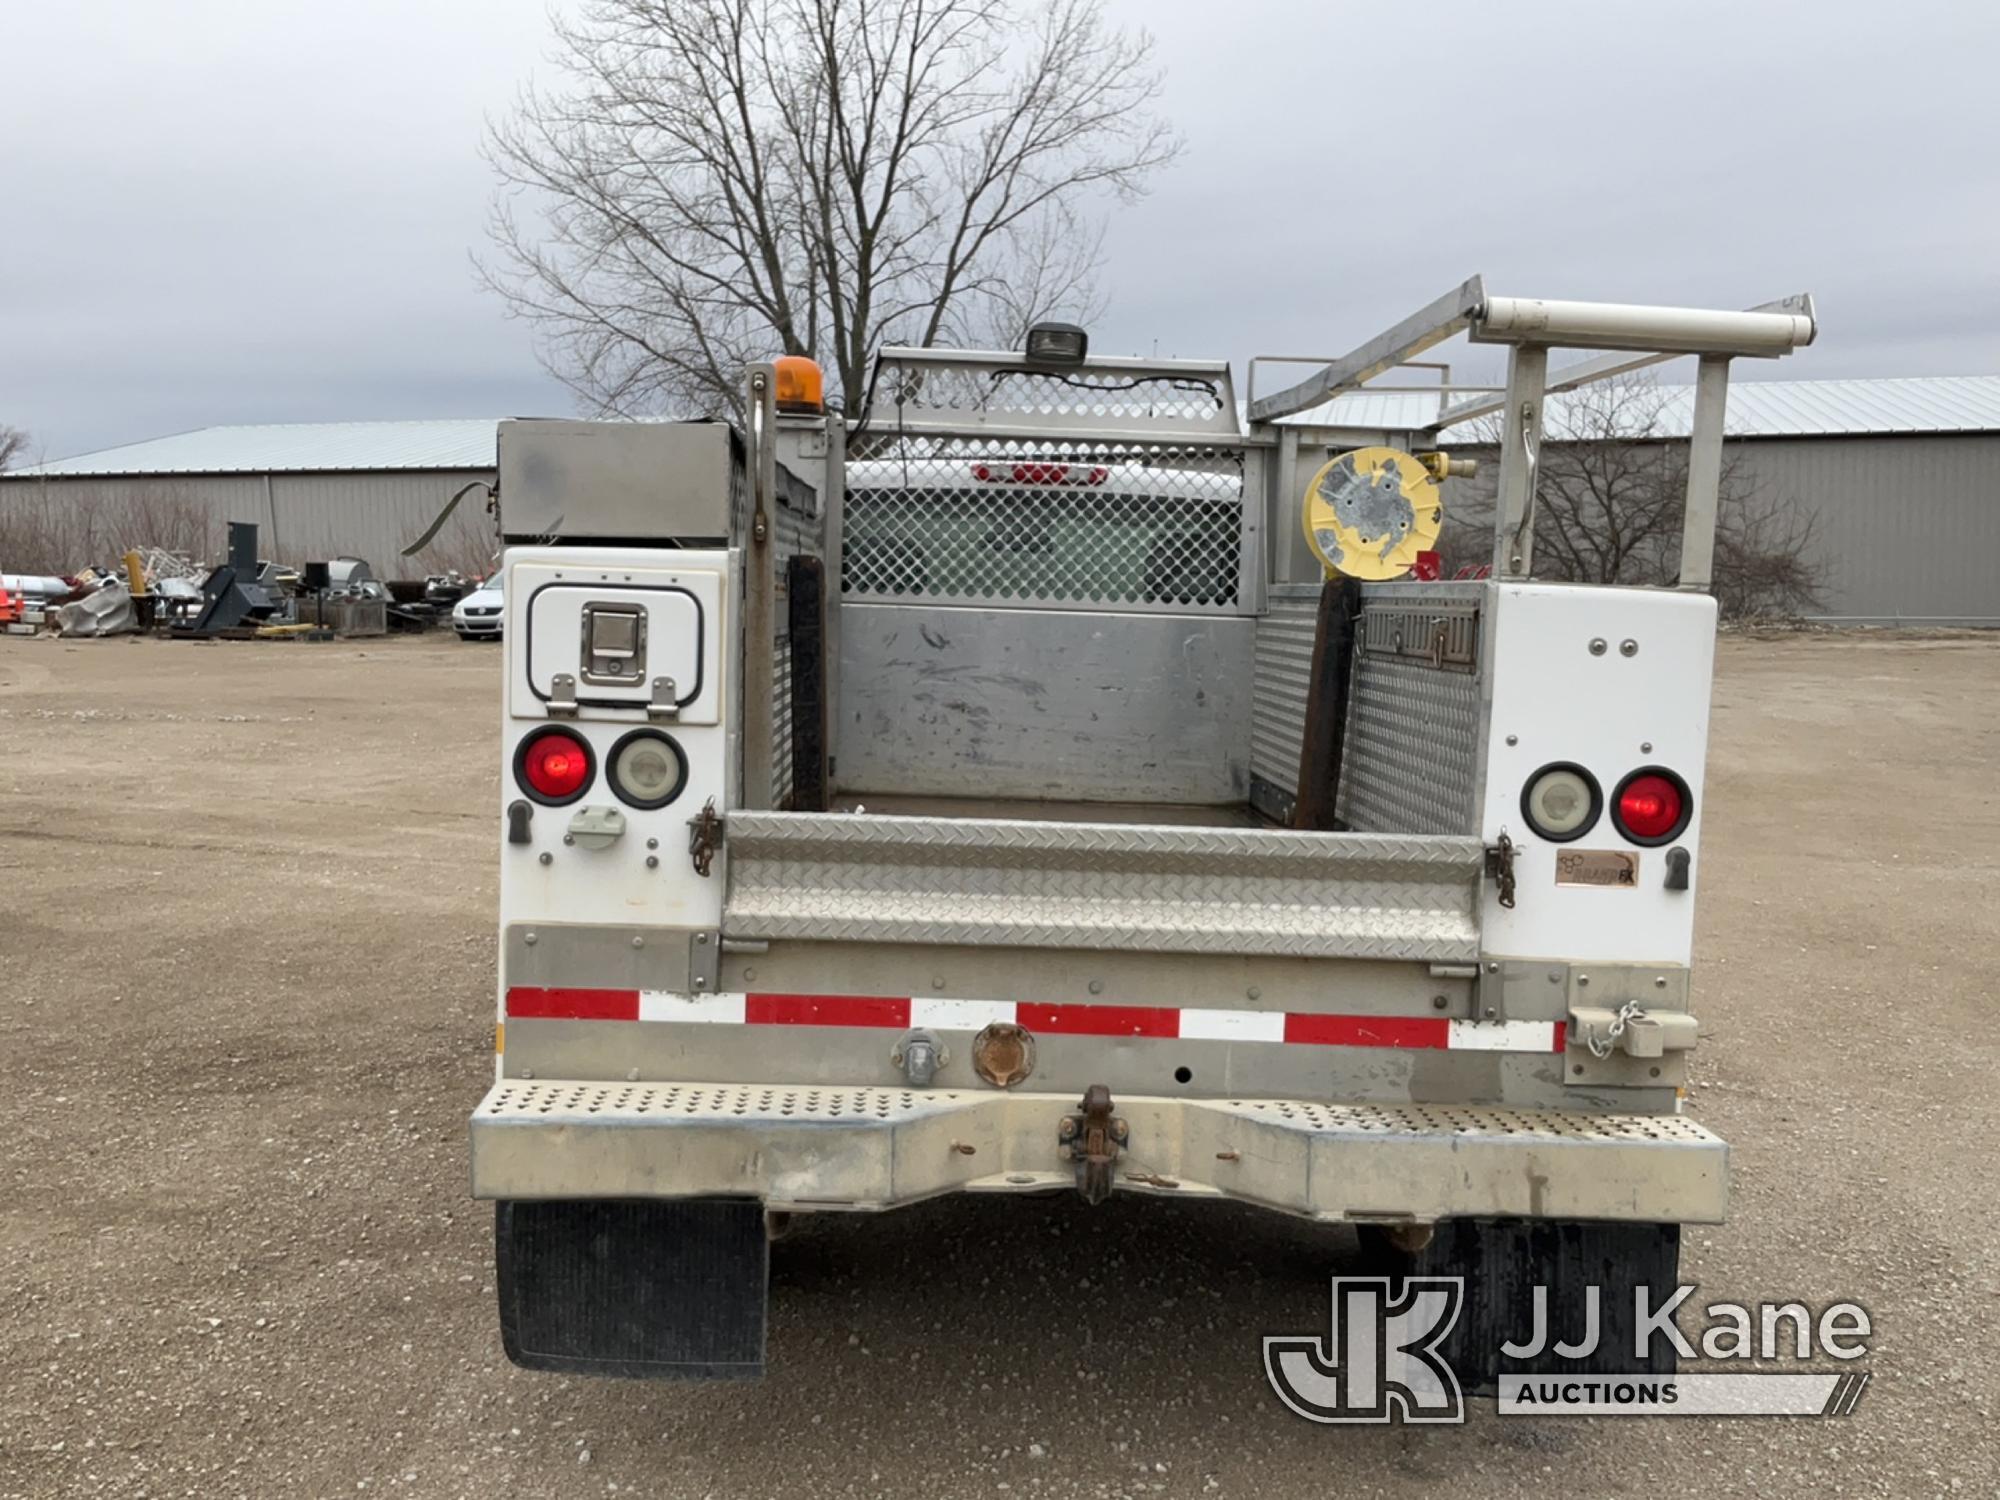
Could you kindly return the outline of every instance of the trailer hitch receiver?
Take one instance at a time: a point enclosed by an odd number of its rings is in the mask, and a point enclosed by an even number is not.
[[[1074,1162],[1078,1188],[1085,1201],[1095,1206],[1109,1196],[1112,1186],[1114,1165],[1128,1135],[1127,1121],[1112,1115],[1113,1104],[1107,1085],[1093,1084],[1087,1088],[1076,1113],[1064,1116],[1059,1123],[1059,1156]]]

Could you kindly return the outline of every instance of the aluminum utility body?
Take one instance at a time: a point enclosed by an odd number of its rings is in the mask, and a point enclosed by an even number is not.
[[[510,421],[498,437],[508,619],[503,697],[498,1079],[470,1122],[473,1192],[496,1203],[501,1324],[509,1356],[536,1369],[721,1377],[763,1368],[767,1238],[797,1213],[878,1212],[950,1192],[1232,1199],[1330,1224],[1354,1223],[1388,1268],[1470,1277],[1450,1349],[1469,1382],[1490,1385],[1524,1285],[1675,1281],[1680,1224],[1724,1217],[1728,1148],[1677,1105],[1697,1033],[1690,979],[1715,620],[1708,584],[1729,360],[1782,355],[1814,336],[1809,298],[1733,313],[1497,298],[1477,280],[1280,394],[1239,400],[1223,362],[1091,358],[1074,330],[1039,330],[1026,353],[885,349],[864,412],[828,416],[800,360],[750,370],[746,425]],[[1681,588],[1602,588],[1534,581],[1533,508],[1543,393],[1680,353],[1700,358]],[[1365,573],[1436,517],[1438,428],[1489,413],[1501,432],[1493,576],[1459,583],[1332,577],[1323,556]],[[1339,426],[1332,402],[1459,332],[1510,347],[1507,385],[1396,431]],[[1628,1299],[1604,1287],[1607,1368],[1632,1368]],[[1591,351],[1551,370],[1551,347]]]

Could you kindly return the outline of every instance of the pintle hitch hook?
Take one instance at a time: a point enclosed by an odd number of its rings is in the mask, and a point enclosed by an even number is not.
[[[1075,1163],[1078,1190],[1086,1202],[1095,1206],[1109,1196],[1112,1186],[1114,1164],[1128,1137],[1127,1121],[1112,1115],[1113,1104],[1107,1085],[1093,1084],[1087,1087],[1077,1112],[1063,1117],[1058,1124],[1059,1156]]]

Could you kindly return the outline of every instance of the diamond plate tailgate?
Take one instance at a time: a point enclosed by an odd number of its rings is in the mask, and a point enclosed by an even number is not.
[[[1477,905],[1484,849],[1474,837],[1320,833],[866,815],[731,811],[727,821],[728,882],[723,931],[731,938],[844,940],[1467,962],[1478,957]]]

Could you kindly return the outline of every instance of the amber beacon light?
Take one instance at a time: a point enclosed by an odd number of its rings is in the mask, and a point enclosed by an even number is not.
[[[814,361],[804,356],[791,355],[775,360],[775,404],[779,411],[798,413],[821,413],[824,409],[822,372]]]

